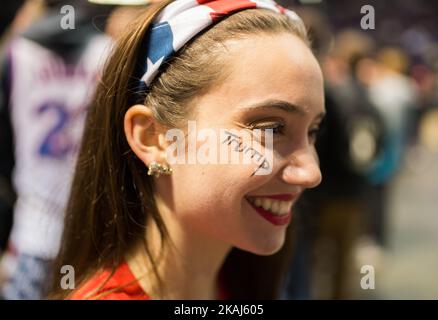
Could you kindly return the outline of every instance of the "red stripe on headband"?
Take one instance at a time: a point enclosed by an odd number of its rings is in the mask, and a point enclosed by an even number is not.
[[[279,10],[281,14],[285,14],[286,10],[285,8],[278,4],[276,4],[276,6]]]
[[[214,1],[208,0],[197,0],[198,4],[207,6],[215,12],[210,13],[211,16],[214,22],[225,15],[229,14],[233,12],[245,9],[255,8],[258,6],[254,2],[247,0],[218,0]]]

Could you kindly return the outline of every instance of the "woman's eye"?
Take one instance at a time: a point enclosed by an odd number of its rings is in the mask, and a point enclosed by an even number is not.
[[[256,129],[264,131],[264,130],[271,129],[274,135],[283,134],[284,134],[285,126],[284,124],[280,123],[271,123],[269,124],[264,124],[251,126],[252,131],[253,130]]]
[[[315,128],[311,130],[310,130],[308,134],[309,136],[310,141],[313,145],[315,143],[318,137],[320,132],[320,128]]]

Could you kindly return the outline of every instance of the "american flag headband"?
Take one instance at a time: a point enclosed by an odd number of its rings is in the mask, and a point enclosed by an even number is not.
[[[158,15],[150,27],[147,37],[147,44],[145,42],[146,54],[141,55],[147,59],[140,61],[143,68],[140,83],[140,92],[147,90],[159,73],[161,66],[167,61],[181,48],[188,42],[203,30],[227,16],[238,11],[257,8],[270,10],[287,16],[293,20],[300,20],[297,14],[290,10],[284,8],[272,0],[176,0],[167,5]]]

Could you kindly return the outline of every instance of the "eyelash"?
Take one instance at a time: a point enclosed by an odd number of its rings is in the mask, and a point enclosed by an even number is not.
[[[285,125],[282,123],[273,123],[273,124],[257,126],[258,125],[252,125],[250,128],[251,130],[258,129],[264,130],[269,129],[273,129],[273,134],[276,135],[283,135],[285,130]],[[308,134],[309,138],[312,143],[315,143],[320,133],[320,129],[318,126],[317,128],[311,129]]]
[[[284,134],[284,129],[285,125],[281,123],[275,123],[271,124],[258,126],[254,125],[255,126],[251,126],[251,130],[257,129],[264,130],[268,129],[272,129],[274,135],[283,134]],[[279,131],[276,131],[277,130]]]
[[[319,128],[315,128],[309,131],[309,137],[313,144],[314,143],[315,143],[317,139],[319,136],[320,132],[320,128],[318,127]]]

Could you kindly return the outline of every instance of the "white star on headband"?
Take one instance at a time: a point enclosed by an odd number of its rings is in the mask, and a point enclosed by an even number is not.
[[[147,60],[147,68],[146,72],[141,79],[144,83],[145,82],[148,87],[156,74],[158,73],[158,70],[163,62],[164,56],[163,56],[155,63],[153,63],[148,57]]]

